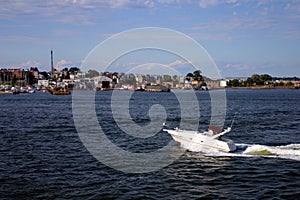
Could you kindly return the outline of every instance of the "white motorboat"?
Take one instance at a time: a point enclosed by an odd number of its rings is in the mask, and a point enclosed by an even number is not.
[[[226,129],[222,130],[221,128],[213,126],[209,126],[208,130],[202,132],[185,130],[181,130],[177,128],[173,129],[163,129],[163,131],[165,131],[169,133],[175,141],[179,143],[182,147],[190,151],[198,152],[210,150],[227,152],[231,152],[235,151],[237,147],[236,146],[233,141],[223,139],[222,136],[231,131],[231,126]]]
[[[35,93],[35,88],[28,88],[28,92],[31,93]]]

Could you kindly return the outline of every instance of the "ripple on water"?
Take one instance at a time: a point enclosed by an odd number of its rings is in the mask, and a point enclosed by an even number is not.
[[[227,137],[238,143],[266,146],[279,155],[274,157],[226,154],[211,155],[200,153],[187,152],[172,164],[156,172],[141,174],[127,174],[110,168],[97,161],[85,148],[77,134],[72,117],[72,107],[71,96],[52,96],[45,93],[37,93],[32,96],[26,95],[0,96],[0,154],[1,158],[0,167],[0,192],[1,198],[18,199],[67,199],[133,199],[258,199],[262,198],[297,199],[299,195],[300,175],[300,162],[284,156],[289,152],[299,153],[300,138],[299,107],[300,94],[296,91],[280,90],[236,90],[227,92],[228,102],[228,117],[226,123],[230,123],[234,112],[239,112],[232,131]],[[113,126],[113,119],[111,115],[110,102],[111,92],[98,92],[96,98],[99,118],[105,119],[102,124],[107,132],[108,137],[124,149],[135,151],[149,151],[154,150],[168,143],[172,139],[161,132],[144,142],[129,137]],[[173,127],[178,126],[181,120],[178,103],[174,95],[170,94],[146,93],[136,93],[131,100],[131,113],[136,122],[143,126],[149,122],[148,109],[152,104],[162,102],[168,112],[167,123]],[[209,101],[209,93],[196,93],[200,102],[201,116],[199,120],[203,128],[209,121],[210,106],[205,106]],[[188,123],[193,123],[193,119],[184,119]],[[125,119],[120,122],[126,125]],[[137,107],[145,110],[135,110]]]

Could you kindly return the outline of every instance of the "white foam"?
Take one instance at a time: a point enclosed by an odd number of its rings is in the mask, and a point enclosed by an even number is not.
[[[279,156],[280,157],[290,159],[296,160],[300,160],[300,144],[289,144],[291,145],[279,146],[270,147],[270,151],[275,154]]]
[[[205,155],[212,156],[219,156],[238,157],[272,157],[288,159],[300,161],[300,144],[292,144],[281,146],[270,146],[254,144],[250,145],[251,144],[236,144],[237,146],[246,149],[241,151],[231,153],[219,152],[212,151],[210,152],[205,152]],[[266,151],[270,152],[270,155],[257,155],[256,152]]]
[[[242,153],[245,154],[250,154],[263,151],[267,151],[271,153],[272,153],[269,147],[268,146],[260,145],[250,145],[252,146],[248,146],[248,148]]]

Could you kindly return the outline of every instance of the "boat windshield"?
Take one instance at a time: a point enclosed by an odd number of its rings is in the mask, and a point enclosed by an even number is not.
[[[208,131],[212,131],[213,132],[213,136],[214,135],[218,134],[222,132],[222,128],[215,126],[211,125],[208,127]]]

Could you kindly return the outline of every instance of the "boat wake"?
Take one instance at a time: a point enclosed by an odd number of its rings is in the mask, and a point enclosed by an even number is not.
[[[272,146],[253,144],[236,144],[237,148],[237,151],[231,153],[221,152],[203,152],[207,155],[216,156],[230,156],[249,157],[270,157],[288,159],[300,161],[300,144],[292,144],[280,146]]]

